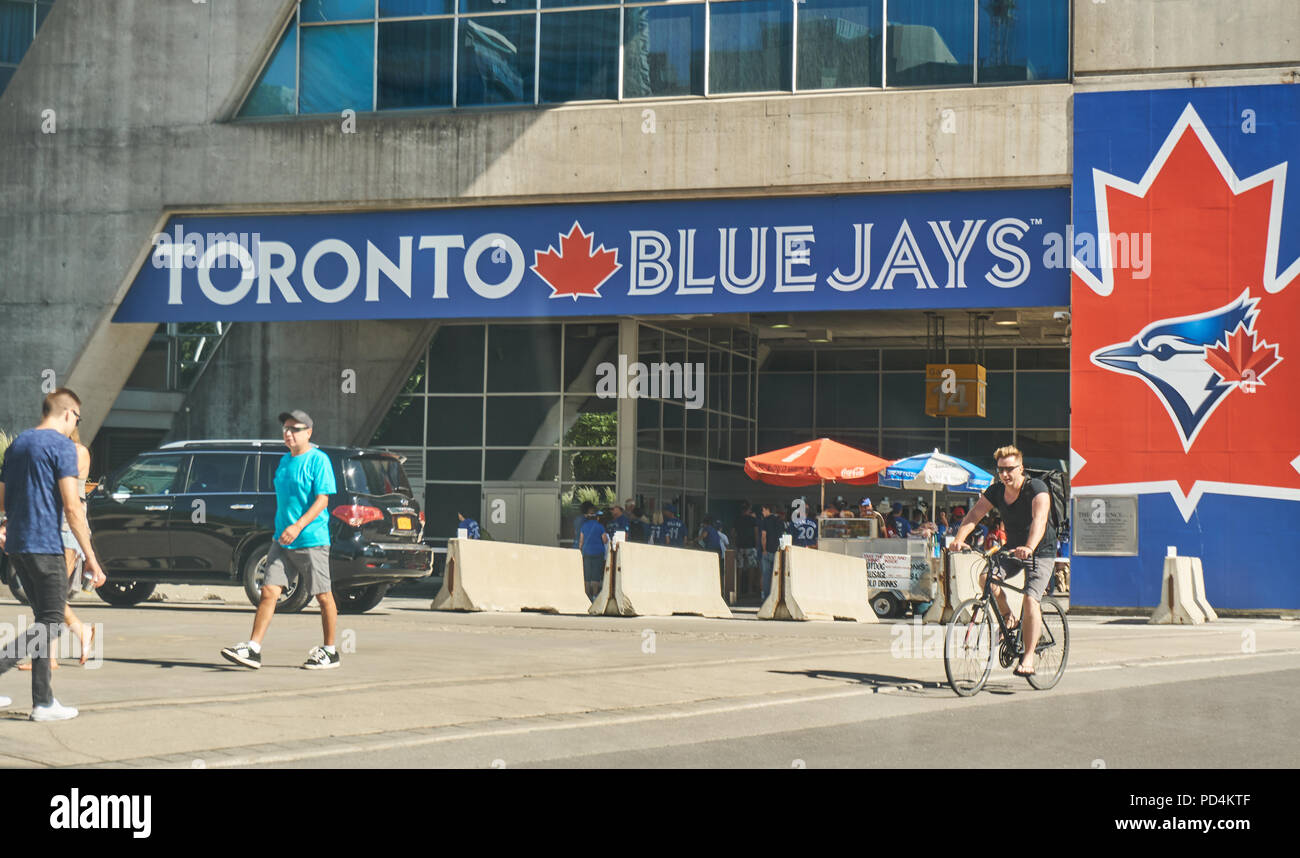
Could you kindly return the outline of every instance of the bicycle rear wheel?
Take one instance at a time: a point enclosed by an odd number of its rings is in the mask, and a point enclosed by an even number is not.
[[[1064,672],[1068,658],[1069,640],[1068,621],[1059,603],[1054,598],[1045,596],[1040,602],[1042,617],[1042,630],[1035,651],[1035,674],[1026,677],[1032,687],[1039,690],[1046,690],[1056,686]]]
[[[994,642],[994,622],[989,605],[980,599],[969,599],[958,606],[946,631],[944,656],[947,678],[955,693],[960,696],[972,696],[980,691],[988,679],[996,653]]]

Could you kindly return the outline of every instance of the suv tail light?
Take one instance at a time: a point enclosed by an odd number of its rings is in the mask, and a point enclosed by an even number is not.
[[[344,505],[336,508],[332,511],[332,515],[352,527],[359,527],[368,522],[383,519],[383,514],[378,508],[364,505]]]
[[[422,527],[425,523],[425,514],[422,510],[419,513],[419,520]]]

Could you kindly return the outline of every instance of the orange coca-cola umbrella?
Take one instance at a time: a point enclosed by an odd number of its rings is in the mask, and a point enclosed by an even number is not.
[[[744,472],[753,479],[771,484],[792,487],[822,484],[822,504],[824,507],[824,483],[831,482],[867,485],[876,483],[879,473],[891,464],[891,460],[887,460],[827,438],[820,439],[749,457],[745,461]]]

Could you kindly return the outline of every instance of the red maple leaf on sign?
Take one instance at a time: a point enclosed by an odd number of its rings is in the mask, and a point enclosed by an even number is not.
[[[1226,345],[1217,344],[1206,351],[1206,362],[1226,382],[1244,382],[1248,385],[1262,383],[1261,379],[1281,358],[1278,353],[1278,346],[1259,340],[1254,333],[1247,330],[1243,324],[1227,337]]]
[[[594,250],[594,232],[586,234],[576,220],[567,235],[560,235],[560,248],[558,252],[550,245],[545,252],[535,251],[535,263],[530,267],[552,290],[550,297],[570,296],[576,301],[579,296],[600,297],[599,287],[623,266],[617,260],[617,250],[606,250],[603,244]]]

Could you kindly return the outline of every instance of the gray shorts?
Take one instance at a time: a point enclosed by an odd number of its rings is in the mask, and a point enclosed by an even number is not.
[[[263,585],[270,585],[284,588],[288,587],[290,574],[297,581],[305,571],[310,573],[310,589],[307,595],[312,596],[330,592],[331,588],[328,545],[299,549],[289,549],[273,541],[267,557],[267,564]]]
[[[69,530],[61,531],[62,544],[64,549],[73,551],[81,561],[85,561],[85,555],[74,534]]]
[[[1033,565],[1024,585],[1025,595],[1032,597],[1036,601],[1041,602],[1054,571],[1056,558],[1052,556],[1039,556],[1035,555],[1033,559]],[[1013,582],[1025,570],[1019,569],[1006,577],[1007,581]]]

